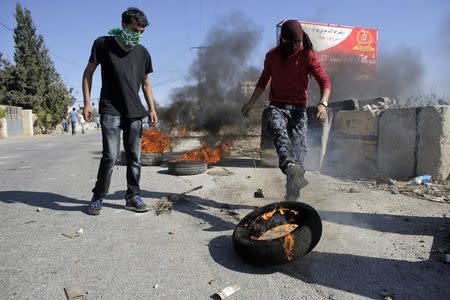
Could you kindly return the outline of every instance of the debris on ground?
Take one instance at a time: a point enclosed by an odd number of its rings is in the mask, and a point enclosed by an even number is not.
[[[215,168],[207,172],[208,175],[215,176],[227,176],[234,175],[234,173],[226,168],[222,167],[224,168],[220,169]]]
[[[159,286],[160,285],[156,284],[154,285],[153,286],[154,290],[155,289],[159,288]]]
[[[350,193],[361,193],[361,190],[357,188],[353,187],[348,188],[344,187],[340,187],[338,190],[338,191]]]
[[[263,190],[259,188],[254,194],[254,198],[264,198]]]
[[[78,284],[76,284],[68,287],[65,287],[64,290],[66,294],[68,300],[88,300],[87,294],[89,293]]]
[[[214,299],[224,299],[230,296],[240,290],[240,287],[236,285],[234,285],[225,288],[219,292],[212,295],[211,297]]]
[[[214,277],[212,280],[211,278],[208,282],[209,286],[210,285],[216,280]]]
[[[418,179],[416,184],[416,177],[407,182],[396,181],[386,177],[380,177],[373,181],[355,181],[355,183],[363,185],[368,188],[372,188],[389,192],[393,194],[402,194],[411,197],[439,203],[450,203],[450,181],[428,181],[428,179]],[[349,191],[348,189],[340,187],[339,191]]]
[[[204,187],[202,186],[198,186],[180,194],[169,195],[168,197],[163,197],[155,203],[152,207],[153,210],[156,215],[165,214],[170,214],[174,209],[175,204],[185,199],[187,194],[200,189]]]
[[[38,208],[37,207],[36,212],[42,212],[44,210],[42,208]]]
[[[173,231],[169,231],[168,234],[170,235],[174,235],[175,234],[175,230],[171,230]]]
[[[61,234],[67,237],[72,238],[79,237],[82,233],[83,235],[83,230],[81,227],[79,230],[75,230],[71,229],[67,230]]]

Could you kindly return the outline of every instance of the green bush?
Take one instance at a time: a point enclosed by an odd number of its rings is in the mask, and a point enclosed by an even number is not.
[[[6,112],[4,108],[0,108],[0,118],[5,118]]]

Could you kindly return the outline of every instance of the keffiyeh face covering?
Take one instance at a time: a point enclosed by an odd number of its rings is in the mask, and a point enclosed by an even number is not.
[[[121,43],[128,47],[132,48],[138,44],[142,36],[142,33],[136,32],[126,28],[123,29],[118,27],[109,30],[107,34],[118,37]]]

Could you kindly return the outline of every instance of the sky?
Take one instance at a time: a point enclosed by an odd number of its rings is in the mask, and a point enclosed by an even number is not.
[[[30,11],[38,33],[43,36],[57,70],[67,86],[73,88],[77,106],[82,104],[81,80],[83,71],[87,63],[93,41],[99,36],[106,35],[108,30],[121,24],[121,13],[131,6],[140,8],[147,15],[150,24],[147,28],[141,42],[149,51],[152,57],[154,73],[149,76],[153,86],[155,99],[162,105],[170,103],[170,92],[173,88],[180,87],[193,78],[189,77],[189,68],[198,53],[192,47],[208,45],[206,37],[210,29],[222,19],[234,13],[240,13],[259,29],[262,37],[251,57],[251,64],[261,69],[265,53],[276,44],[275,25],[285,19],[297,19],[306,21],[372,28],[378,28],[379,52],[390,51],[403,47],[416,49],[425,64],[425,79],[427,89],[444,93],[448,92],[448,77],[442,76],[443,68],[450,67],[448,62],[450,49],[442,50],[443,41],[449,44],[450,35],[443,25],[446,20],[450,20],[450,0],[348,1],[288,1],[224,0],[220,1],[210,0],[119,1],[107,0],[86,1],[26,0],[19,2]],[[14,14],[17,1],[1,0],[0,5],[0,51],[8,60],[13,61],[14,53],[13,33],[7,28],[13,29],[16,25]],[[94,76],[92,98],[99,98],[101,83],[99,67]]]

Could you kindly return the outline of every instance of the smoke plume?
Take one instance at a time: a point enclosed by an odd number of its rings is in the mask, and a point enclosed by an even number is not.
[[[399,101],[405,100],[409,96],[417,92],[423,84],[424,74],[424,69],[422,59],[420,53],[416,50],[409,48],[399,48],[393,51],[384,51],[380,53],[378,61],[378,72],[375,79],[356,79],[354,74],[358,74],[359,68],[359,62],[342,64],[337,69],[332,72],[328,72],[332,85],[332,89],[331,100],[336,101],[350,99],[368,99],[386,96]],[[310,99],[314,102],[318,97],[319,92],[317,84],[312,84],[310,95]]]
[[[207,130],[210,136],[217,136],[222,127],[231,124],[239,126],[243,121],[240,113],[240,109],[246,99],[241,92],[241,81],[248,80],[253,80],[258,77],[260,71],[248,64],[249,58],[260,38],[260,31],[251,21],[240,14],[234,14],[225,18],[211,29],[208,34],[203,46],[197,49],[198,55],[189,69],[194,74],[193,83],[173,91],[171,95],[171,104],[166,110],[164,118],[169,121],[172,125],[179,124],[191,130]]]

